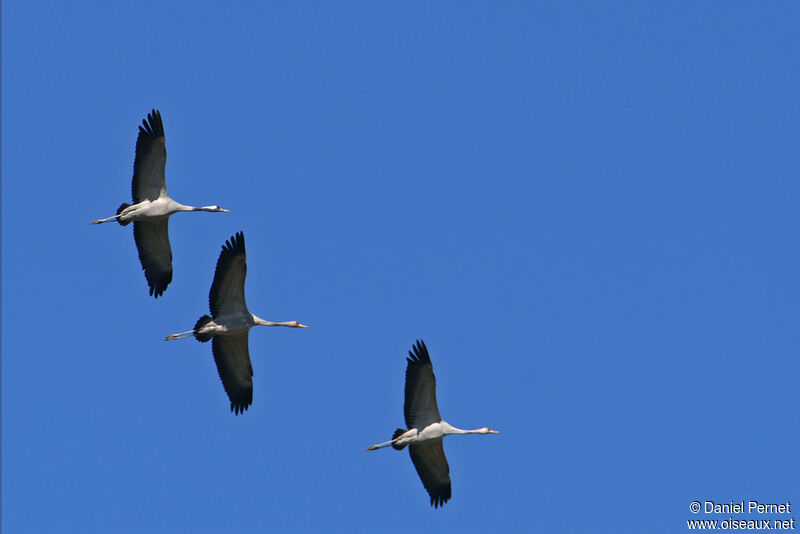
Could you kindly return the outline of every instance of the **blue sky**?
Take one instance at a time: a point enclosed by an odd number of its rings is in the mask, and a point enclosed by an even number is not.
[[[250,4],[245,3],[3,3],[2,23],[2,528],[8,532],[405,532],[411,525],[419,532],[678,532],[685,529],[691,500],[800,502],[798,279],[798,169],[800,6],[792,2],[562,3],[335,3]],[[162,341],[163,335],[188,329],[204,312],[220,245],[242,229],[248,246],[247,300],[251,311],[268,320],[305,322],[310,330],[256,329],[249,336],[256,391],[249,412],[233,417],[206,344]],[[175,275],[163,299],[149,298],[129,227],[87,225],[129,200],[136,126],[154,106],[163,114],[168,149],[167,182],[172,198],[190,205],[219,204],[231,214],[177,214],[170,223]],[[439,410],[454,426],[497,428],[499,436],[454,436],[444,440],[453,482],[453,500],[434,511],[405,451],[363,452],[401,427],[405,354],[417,337],[426,340],[437,375]]]

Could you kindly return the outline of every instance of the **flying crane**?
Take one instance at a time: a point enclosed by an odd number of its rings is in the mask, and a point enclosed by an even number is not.
[[[100,224],[116,220],[122,227],[134,222],[134,236],[141,265],[149,287],[149,294],[157,298],[162,295],[171,281],[173,276],[172,255],[168,232],[168,223],[170,215],[180,212],[198,211],[215,212],[229,212],[229,210],[214,206],[193,207],[181,204],[171,199],[167,193],[165,178],[166,150],[164,129],[160,112],[154,109],[147,116],[147,120],[142,121],[137,139],[132,184],[132,192],[133,204],[122,203],[115,216],[91,221],[90,224]]]

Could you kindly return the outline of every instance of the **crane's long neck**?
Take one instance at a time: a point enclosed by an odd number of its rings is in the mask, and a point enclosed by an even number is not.
[[[496,431],[491,430],[486,427],[482,427],[477,429],[462,429],[454,427],[448,423],[442,420],[442,425],[444,428],[446,434],[454,435],[457,434],[479,434],[496,433]]]
[[[255,325],[272,326],[279,326],[297,328],[307,328],[307,325],[302,324],[296,321],[276,322],[267,321],[259,317],[254,314],[251,314]]]
[[[291,326],[286,322],[273,322],[260,319],[257,319],[256,322],[257,325],[268,326]]]
[[[176,211],[188,212],[195,211],[203,211],[210,212],[221,211],[217,206],[204,206],[198,207],[179,204]]]
[[[461,434],[465,434],[476,433],[475,431],[462,429],[455,427],[444,421],[442,421],[443,430],[446,434],[450,435]]]

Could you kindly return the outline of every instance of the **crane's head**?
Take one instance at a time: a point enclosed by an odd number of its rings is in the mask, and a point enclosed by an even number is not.
[[[491,429],[488,428],[488,427],[484,427],[478,430],[478,432],[482,434],[498,434],[499,432],[495,430]]]
[[[298,322],[299,321],[290,321],[285,325],[287,326],[295,328],[308,328],[308,326]]]
[[[207,211],[214,212],[230,212],[230,210],[225,209],[215,205],[213,206],[209,206],[209,210]]]

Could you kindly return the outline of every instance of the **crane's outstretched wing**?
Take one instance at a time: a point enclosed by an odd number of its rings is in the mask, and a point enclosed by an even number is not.
[[[253,374],[248,345],[248,331],[232,335],[216,336],[212,338],[212,350],[220,378],[231,403],[231,410],[237,415],[244,412],[252,404],[253,390],[252,378]]]
[[[149,294],[157,298],[162,295],[171,281],[173,276],[172,261],[172,256],[168,233],[168,218],[149,221],[134,221],[134,236],[141,265],[150,288]]]
[[[412,443],[409,447],[409,452],[417,472],[425,488],[429,494],[431,505],[437,508],[447,502],[451,496],[451,481],[449,475],[449,466],[443,450],[443,442],[442,437],[434,440]]]
[[[423,340],[418,340],[413,347],[413,352],[409,351],[410,356],[407,360],[404,411],[406,424],[408,429],[416,428],[420,431],[432,423],[441,421],[436,400],[436,382],[428,352]]]
[[[247,313],[244,291],[244,286],[247,268],[244,237],[242,232],[238,232],[225,243],[218,259],[213,282],[209,294],[209,304],[211,315],[215,318],[221,315],[236,314],[243,314]]]
[[[147,121],[143,120],[139,130],[137,141],[132,184],[132,196],[134,204],[146,200],[154,200],[167,195],[165,180],[165,168],[166,160],[165,137],[161,115],[159,111],[154,109],[147,116]]]

